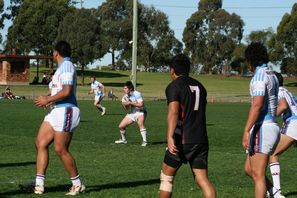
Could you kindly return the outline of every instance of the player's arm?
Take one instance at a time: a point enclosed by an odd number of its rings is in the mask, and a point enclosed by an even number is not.
[[[254,96],[253,99],[252,105],[251,105],[247,121],[244,129],[242,141],[242,144],[245,149],[248,149],[249,145],[249,133],[251,129],[259,117],[259,116],[264,104],[264,96]]]
[[[102,83],[102,88],[103,98],[106,94],[106,89],[104,85]]]
[[[91,90],[87,93],[90,94],[94,93],[94,91],[91,87]]]
[[[39,97],[35,99],[35,104],[40,107],[44,107],[49,105],[53,103],[61,100],[70,96],[72,92],[73,86],[71,85],[63,85],[62,88],[63,89],[56,94],[52,96],[39,96]]]
[[[144,102],[142,101],[131,102],[130,100],[129,104],[134,107],[141,108],[145,107],[144,106]]]
[[[178,151],[175,145],[174,140],[174,132],[176,128],[178,120],[179,106],[179,102],[177,101],[173,101],[168,104],[168,108],[167,125],[167,145],[169,152],[175,155],[176,155]]]
[[[283,98],[279,100],[278,101],[277,114],[276,112],[277,116],[279,116],[287,109],[288,105],[285,99],[286,98]]]

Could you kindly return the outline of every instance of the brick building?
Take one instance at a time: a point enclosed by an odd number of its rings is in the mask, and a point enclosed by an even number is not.
[[[29,85],[30,81],[30,59],[35,59],[37,60],[42,59],[46,59],[50,61],[50,68],[51,72],[53,70],[53,66],[52,57],[48,56],[38,56],[18,55],[0,55],[0,84],[3,85]],[[39,67],[38,64],[37,67]]]

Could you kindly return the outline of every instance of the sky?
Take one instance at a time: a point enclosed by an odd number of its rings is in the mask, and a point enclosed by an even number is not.
[[[290,13],[292,8],[293,4],[297,2],[296,0],[223,0],[223,8],[230,13],[235,13],[241,17],[245,24],[244,29],[244,36],[248,35],[251,31],[262,30],[272,27],[275,32],[282,17],[285,13]],[[182,41],[182,34],[187,20],[193,13],[197,11],[198,7],[198,0],[138,0],[143,4],[150,6],[151,5],[167,14],[170,24],[171,29],[175,32],[176,38]],[[88,8],[96,8],[102,4],[106,0],[83,0],[83,7]],[[106,65],[111,63],[111,57],[108,53],[106,56],[99,61],[96,61],[95,65]],[[4,38],[7,31],[7,25],[3,31],[1,32]],[[5,3],[8,4],[9,0],[4,0]],[[80,3],[76,6],[80,7]]]

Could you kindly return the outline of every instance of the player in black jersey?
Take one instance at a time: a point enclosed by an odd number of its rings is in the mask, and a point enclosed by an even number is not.
[[[196,182],[203,192],[204,197],[208,198],[212,198],[216,197],[216,192],[213,185],[208,178],[208,163],[208,140],[206,126],[206,117],[205,115],[207,100],[206,101],[207,94],[206,90],[202,84],[189,76],[190,66],[190,62],[187,56],[180,54],[173,58],[170,64],[170,75],[173,81],[166,87],[166,94],[168,106],[168,117],[167,140],[167,150],[165,154],[160,177],[161,182],[160,187],[160,197],[171,197],[174,176],[182,164],[189,162]]]

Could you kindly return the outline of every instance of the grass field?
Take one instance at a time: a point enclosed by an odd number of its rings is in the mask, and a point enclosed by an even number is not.
[[[150,101],[146,103],[149,112],[146,126],[148,130],[148,139],[150,143],[146,148],[140,147],[141,139],[136,126],[128,127],[128,145],[116,145],[112,142],[120,136],[117,127],[120,120],[125,114],[118,101],[105,101],[104,103],[108,109],[107,115],[102,117],[92,106],[92,101],[78,101],[81,109],[81,124],[75,132],[71,146],[71,150],[76,159],[80,174],[87,187],[87,192],[79,197],[157,197],[158,193],[160,169],[166,144],[166,101]],[[245,103],[209,103],[207,111],[207,122],[210,146],[209,161],[209,175],[211,180],[216,186],[219,198],[246,198],[253,197],[253,188],[251,179],[245,176],[243,169],[245,154],[241,146],[241,136],[249,105]],[[36,108],[31,100],[18,100],[12,101],[0,100],[0,124],[1,128],[0,135],[1,140],[0,147],[0,197],[36,197],[38,196],[23,193],[18,190],[18,185],[32,181],[35,174],[35,154],[34,141],[39,126],[48,110]],[[46,194],[41,197],[62,197],[71,185],[68,176],[64,170],[61,163],[51,147],[50,152],[50,161],[46,181]],[[296,182],[294,182],[297,175],[296,168],[297,160],[296,156],[297,152],[296,148],[292,147],[281,157],[282,173],[282,187],[286,197],[297,197]],[[188,166],[183,166],[179,171],[175,179],[174,188],[174,197],[203,197],[200,191],[195,185]]]
[[[208,91],[208,99],[223,102],[245,102],[249,101],[249,84],[250,78],[234,77],[235,76],[229,77],[217,75],[194,75],[192,76],[202,82]],[[82,100],[94,98],[86,93],[90,90],[89,82],[90,84],[90,76],[95,75],[99,81],[103,83],[106,87],[108,92],[112,87],[117,96],[122,96],[122,87],[124,82],[130,79],[130,71],[120,71],[122,72],[110,71],[86,70],[85,73],[85,84],[83,87],[80,83],[77,89],[77,97]],[[158,73],[138,72],[137,77],[138,90],[142,92],[145,98],[151,100],[164,99],[165,95],[164,91],[167,85],[171,80],[168,73]],[[40,94],[44,94],[49,88],[45,85],[17,86],[11,86],[12,92],[16,95],[24,95],[28,98],[33,98]],[[285,84],[287,88],[295,94],[297,94],[296,79],[285,79]],[[77,82],[81,83],[80,71],[78,71],[79,78]],[[5,86],[0,86],[0,92],[4,91]],[[31,72],[31,76],[35,76],[34,67]],[[42,68],[40,74],[44,71]]]

